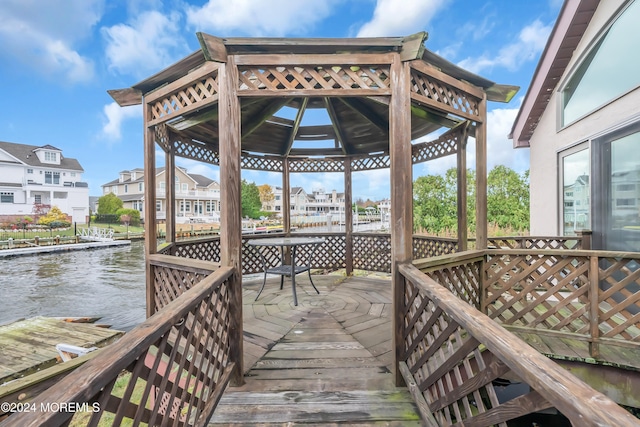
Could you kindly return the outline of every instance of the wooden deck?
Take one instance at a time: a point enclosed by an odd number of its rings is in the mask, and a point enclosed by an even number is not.
[[[259,300],[254,302],[261,282],[253,281],[244,284],[244,349],[246,372],[244,387],[228,387],[210,422],[210,425],[288,425],[303,424],[396,425],[401,426],[420,425],[419,415],[408,390],[394,386],[390,368],[392,362],[391,343],[391,283],[389,279],[333,276],[314,276],[314,282],[320,291],[320,296],[314,292],[306,276],[300,275],[297,281],[299,305],[294,307],[289,281],[285,280],[285,289],[279,290],[279,278],[269,280]]]

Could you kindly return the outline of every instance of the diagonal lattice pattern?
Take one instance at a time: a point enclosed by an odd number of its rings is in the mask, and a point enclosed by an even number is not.
[[[442,255],[458,252],[458,245],[457,240],[444,238],[421,236],[413,236],[413,259],[419,259]]]
[[[440,268],[426,273],[430,277],[448,289],[455,295],[477,309],[481,308],[481,279],[482,265],[481,261],[471,261],[463,264],[446,266]]]
[[[640,266],[637,259],[604,257],[599,260],[599,276],[600,286],[599,301],[598,326],[601,336],[605,338],[615,338],[633,342],[640,343]]]
[[[480,101],[463,91],[415,69],[411,69],[411,92],[417,95],[417,100],[421,97],[450,107],[456,112],[462,116],[471,119],[480,117],[479,107]]]
[[[511,237],[489,238],[488,241],[488,246],[499,249],[575,249],[577,250],[582,249],[582,242],[581,238],[572,237],[542,237],[520,236]]]
[[[353,236],[353,265],[354,269],[383,272],[391,272],[391,239],[389,234],[359,234]]]
[[[152,120],[166,119],[181,114],[183,110],[189,107],[193,108],[204,101],[216,97],[219,91],[218,82],[218,74],[215,70],[214,72],[197,80],[188,86],[175,91],[157,100],[151,104],[151,110]]]
[[[311,158],[295,159],[291,158],[289,163],[290,171],[291,172],[344,172],[344,161],[340,159],[322,158]]]
[[[486,282],[484,283],[485,303],[488,316],[504,324],[578,333],[588,333],[589,323],[589,295],[588,258],[554,255],[488,255],[485,265]]]
[[[186,158],[197,160],[214,165],[219,165],[219,153],[215,151],[204,143],[182,138],[177,140],[174,142],[175,154],[176,156]]]
[[[390,74],[388,66],[380,66],[318,65],[295,66],[291,65],[283,65],[275,67],[255,67],[243,66],[239,67],[239,90],[240,94],[244,91],[284,91],[307,90],[327,91],[339,89],[343,90],[358,89],[376,90],[386,94],[390,89]]]

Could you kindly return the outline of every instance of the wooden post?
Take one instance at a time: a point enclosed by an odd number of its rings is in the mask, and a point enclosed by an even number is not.
[[[155,133],[153,127],[149,127],[147,124],[152,117],[151,107],[143,100],[144,112],[144,182],[145,198],[144,202],[145,218],[145,248],[146,258],[145,267],[146,289],[146,314],[148,318],[156,311],[155,302],[155,283],[153,269],[148,258],[157,252],[157,241],[156,228],[157,226],[155,204],[156,198],[156,180],[155,157]]]
[[[580,243],[580,249],[583,250],[591,250],[591,241],[592,231],[590,230],[579,230],[581,231],[576,231],[577,236],[579,236],[581,240]]]
[[[599,357],[599,268],[598,255],[589,256],[589,277],[590,281],[589,296],[590,307],[589,310],[590,325],[589,342],[589,352],[591,357],[595,358]]]
[[[467,170],[466,165],[467,157],[466,153],[467,137],[467,132],[466,128],[462,135],[459,139],[457,149],[457,224],[458,250],[463,251],[467,250],[468,233],[467,214]]]
[[[242,276],[241,257],[242,253],[241,190],[241,136],[240,106],[236,91],[238,76],[238,72],[233,57],[229,57],[227,64],[220,64],[219,71],[220,88],[219,103],[219,142],[221,189],[221,225],[220,232],[221,254],[221,266],[233,266],[234,272],[230,278],[230,360],[236,363],[234,371],[231,376],[231,384],[235,386],[243,385],[243,336],[242,293]]]
[[[289,161],[288,157],[283,159],[282,194],[282,210],[283,226],[283,230],[286,235],[290,235],[291,231],[291,224],[290,201],[290,178]]]
[[[487,164],[486,117],[486,94],[483,98],[479,104],[479,115],[482,121],[476,123],[476,131],[475,135],[476,143],[476,249],[487,249],[487,226]]]
[[[391,195],[391,225],[390,223],[392,253],[393,322],[394,370],[395,382],[397,386],[404,386],[404,381],[398,365],[404,356],[404,298],[406,282],[399,271],[399,265],[410,262],[412,258],[412,221],[413,217],[412,200],[412,168],[410,99],[410,69],[408,64],[401,62],[399,54],[395,54],[391,65],[390,74],[392,86],[392,92],[389,109]]]
[[[165,222],[166,228],[166,241],[167,243],[176,241],[176,216],[175,183],[175,148],[173,142],[174,135],[170,133],[169,144],[169,149],[166,154],[165,163],[165,206],[166,218]]]
[[[351,158],[347,156],[344,160],[344,173],[345,195],[345,237],[346,241],[345,252],[346,275],[349,276],[353,274],[353,220],[352,205],[353,201],[352,190],[352,181]]]

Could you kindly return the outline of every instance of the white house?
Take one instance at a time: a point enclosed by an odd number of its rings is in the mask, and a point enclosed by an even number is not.
[[[198,174],[190,174],[185,168],[175,167],[175,187],[176,203],[175,210],[178,223],[196,219],[204,221],[219,221],[220,203],[220,188],[218,182]],[[143,206],[144,196],[144,169],[138,168],[120,172],[119,178],[102,185],[103,195],[113,193],[122,200],[124,208],[136,209],[140,211],[142,220],[144,216]],[[156,181],[159,185],[156,189],[156,217],[162,220],[166,218],[166,206],[165,167],[156,168]]]
[[[580,229],[591,229],[593,233],[593,248],[640,251],[640,153],[640,57],[637,53],[640,42],[640,0],[565,0],[512,129],[514,147],[530,147],[531,233],[535,235],[569,235]]]
[[[70,216],[73,222],[83,224],[87,222],[89,214],[89,193],[88,184],[82,181],[83,168],[77,160],[63,156],[62,150],[50,145],[36,146],[6,142],[0,142],[0,215],[5,217],[28,216],[33,216],[35,212],[46,212],[51,206],[56,206],[63,212]]]
[[[297,215],[330,214],[337,213],[344,214],[345,208],[345,199],[344,193],[338,193],[335,189],[331,193],[327,193],[322,189],[313,190],[311,194],[307,193],[302,187],[292,187],[290,191],[290,208],[292,216]],[[268,202],[263,202],[262,210],[269,212],[274,212],[280,216],[282,212],[282,187],[275,187],[273,190],[274,199]]]

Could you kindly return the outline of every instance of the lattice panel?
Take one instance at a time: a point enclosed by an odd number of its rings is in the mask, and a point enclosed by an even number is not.
[[[264,171],[281,172],[283,171],[283,163],[282,159],[270,157],[259,156],[243,153],[241,159],[241,169],[247,169]]]
[[[600,282],[599,303],[599,329],[602,338],[615,338],[640,343],[640,265],[637,259],[619,258],[602,258],[599,263],[599,278]]]
[[[455,253],[458,252],[458,244],[456,240],[443,238],[419,236],[413,236],[413,259],[419,259]]]
[[[355,158],[351,160],[351,167],[352,171],[362,171],[378,169],[390,168],[390,156],[387,154],[381,154],[375,155],[369,157]]]
[[[154,275],[154,313],[161,309],[181,295],[186,291],[205,278],[206,274],[197,273],[171,268],[158,266],[154,266],[152,270]]]
[[[469,262],[461,265],[451,266],[443,266],[442,268],[426,273],[430,277],[440,284],[448,289],[455,295],[477,309],[480,309],[482,264],[481,262]]]
[[[488,238],[488,246],[500,249],[573,249],[578,250],[582,248],[582,241],[580,237],[565,238],[561,237],[535,237],[527,236],[525,237],[517,236],[512,237]]]
[[[319,66],[309,65],[303,66],[286,65],[273,67],[261,67],[239,66],[239,91],[295,91],[304,90],[325,91],[362,89],[375,90],[381,93],[388,93],[390,88],[390,74],[388,66],[371,66],[327,65]]]
[[[589,330],[589,280],[588,273],[589,263],[587,257],[568,257],[552,255],[488,255],[485,265],[486,282],[484,283],[486,314],[504,324],[587,334]]]
[[[479,117],[479,102],[480,100],[453,86],[445,83],[412,68],[411,73],[411,91],[431,100],[448,106],[459,112],[463,116]]]
[[[154,342],[148,343],[146,347],[129,349],[140,353],[137,358],[123,371],[87,401],[99,403],[99,411],[91,413],[91,419],[73,419],[70,425],[170,425],[193,426],[200,417],[207,417],[215,404],[216,395],[220,395],[226,386],[232,365],[229,360],[230,336],[229,284],[228,279],[219,286],[214,286],[201,298],[185,308],[176,317],[176,321]]]
[[[162,124],[154,126],[155,142],[168,154],[170,147],[169,133],[166,124]]]
[[[341,160],[336,160],[328,158],[311,158],[297,159],[291,158],[289,164],[290,172],[344,172],[344,162]]]
[[[258,247],[247,245],[248,240],[256,238],[256,236],[249,236],[247,237],[243,237],[242,258],[242,269],[243,274],[252,274],[264,272],[266,268],[271,268],[280,265],[282,257],[278,247],[269,246],[265,247]],[[264,265],[260,253],[264,257],[264,261],[266,265]],[[272,235],[267,236],[272,238]]]
[[[456,154],[458,149],[459,142],[462,135],[461,133],[454,133],[452,134],[446,134],[435,140],[423,143],[416,144],[412,146],[412,160],[413,164],[416,164],[443,157]]]
[[[480,343],[470,335],[410,282],[406,284],[404,302],[406,309],[404,317],[404,359],[430,410],[440,425],[450,425],[460,423],[499,407],[500,403],[492,381],[510,372],[509,368],[496,357],[480,348]],[[507,427],[505,422],[496,425]]]
[[[310,261],[311,268],[333,271],[346,267],[345,261],[346,247],[346,239],[344,235],[324,235],[295,233],[295,237],[323,237],[326,241],[320,245],[310,245],[298,247],[297,254],[297,258],[306,261]]]
[[[220,263],[220,238],[214,238],[212,239],[181,242],[177,242],[172,248],[171,255],[180,257]]]
[[[202,142],[197,142],[193,140],[179,139],[174,142],[175,151],[175,155],[179,157],[187,158],[196,160],[214,165],[219,165],[219,153],[214,150]]]
[[[219,91],[218,82],[218,75],[217,70],[212,73],[199,79],[187,87],[177,90],[164,97],[159,99],[151,104],[152,121],[180,114],[182,110],[188,107],[195,107],[200,103],[217,95]]]
[[[384,272],[391,273],[391,240],[390,235],[372,234],[364,235],[353,235],[353,265],[354,269]]]

